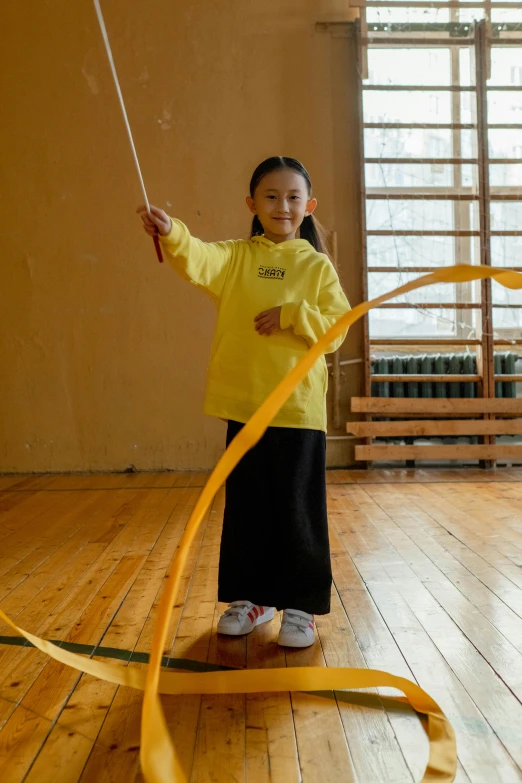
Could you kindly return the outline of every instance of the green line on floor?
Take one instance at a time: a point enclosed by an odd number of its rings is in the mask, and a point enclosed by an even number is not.
[[[110,658],[131,662],[148,663],[150,654],[143,652],[138,652],[116,648],[93,645],[87,645],[57,640],[48,640],[61,648],[74,653],[96,657]],[[196,672],[205,672],[233,670],[233,667],[223,666],[205,662],[200,662],[189,659],[164,656],[161,663],[164,668],[179,669]],[[23,638],[14,636],[0,636],[0,645],[6,645],[31,648],[35,646]]]

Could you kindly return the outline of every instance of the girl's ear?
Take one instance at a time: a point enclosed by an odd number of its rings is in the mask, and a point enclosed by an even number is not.
[[[305,216],[309,216],[313,214],[314,213],[316,209],[318,204],[317,199],[313,198],[307,202]]]
[[[252,197],[248,196],[246,200],[247,205],[252,214],[257,214],[257,211],[255,205],[254,200]]]

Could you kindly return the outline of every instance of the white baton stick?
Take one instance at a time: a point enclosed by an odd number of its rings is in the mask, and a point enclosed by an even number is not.
[[[136,151],[130,126],[128,119],[120,86],[114,62],[106,28],[99,0],[93,0],[108,59],[120,105],[132,152],[139,180],[147,211],[150,216],[150,206]],[[157,255],[160,262],[163,261],[159,240],[157,234],[153,239]]]

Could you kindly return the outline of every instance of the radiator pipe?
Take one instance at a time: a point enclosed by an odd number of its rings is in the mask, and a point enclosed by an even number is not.
[[[340,366],[352,365],[360,363],[362,363],[363,359],[361,358],[355,358],[357,359],[342,360],[339,362]],[[327,367],[332,367],[332,362],[327,362]]]

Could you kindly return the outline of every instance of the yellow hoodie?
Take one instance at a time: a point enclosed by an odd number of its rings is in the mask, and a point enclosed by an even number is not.
[[[192,237],[184,224],[173,218],[170,234],[160,238],[172,266],[183,277],[206,291],[217,304],[218,318],[211,354],[204,413],[224,419],[246,422],[306,351],[340,317],[350,309],[334,268],[328,257],[319,253],[303,238],[276,244],[264,237],[213,243],[205,243]],[[272,422],[272,426],[326,430],[326,396],[328,377],[324,356],[294,392]],[[254,319],[260,312],[281,305],[281,331],[268,336],[260,336],[255,329]],[[329,349],[335,351],[343,339],[337,339]]]

